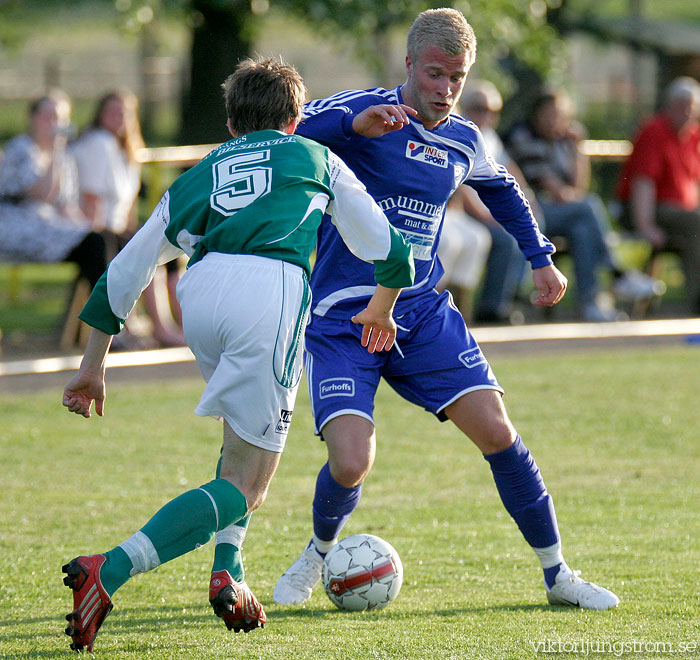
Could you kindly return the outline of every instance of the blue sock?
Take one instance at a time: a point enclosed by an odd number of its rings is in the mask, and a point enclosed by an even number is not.
[[[545,581],[548,587],[551,589],[555,582],[555,579],[561,568],[561,564],[556,564],[558,565],[552,567],[543,569],[544,571]]]
[[[527,542],[534,548],[547,548],[561,542],[552,498],[548,493],[538,467],[519,435],[509,449],[483,456],[489,462],[499,494],[506,509],[513,518]],[[550,588],[559,569],[558,565],[545,569],[545,578]]]
[[[339,484],[331,475],[327,462],[319,473],[317,480],[313,508],[313,523],[315,536],[322,541],[332,541],[338,537],[341,530],[360,501],[361,493],[361,484],[351,488],[347,488]]]

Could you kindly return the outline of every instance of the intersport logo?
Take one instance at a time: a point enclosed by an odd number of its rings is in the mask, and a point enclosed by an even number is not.
[[[279,420],[276,425],[275,432],[279,434],[287,434],[291,423],[293,411],[282,409],[280,411],[280,416]]]
[[[438,149],[429,145],[413,141],[407,141],[405,157],[415,160],[444,168],[448,167],[448,151]]]

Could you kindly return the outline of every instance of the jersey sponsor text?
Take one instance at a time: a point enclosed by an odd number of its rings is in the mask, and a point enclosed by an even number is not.
[[[448,168],[448,152],[445,150],[441,150],[429,145],[410,140],[406,144],[406,150],[405,154],[407,158],[426,163],[443,168]]]
[[[319,397],[322,399],[337,396],[342,396],[351,397],[355,395],[355,384],[353,378],[330,378],[320,382],[319,387]]]
[[[481,349],[477,347],[478,348],[471,349],[462,353],[458,356],[461,362],[468,368],[472,368],[478,365],[486,362],[485,357],[481,351]]]

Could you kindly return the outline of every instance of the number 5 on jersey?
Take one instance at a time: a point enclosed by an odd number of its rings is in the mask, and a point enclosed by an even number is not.
[[[270,191],[271,187],[272,168],[256,166],[257,164],[268,161],[270,157],[270,150],[265,150],[256,152],[235,154],[212,165],[214,184],[214,188],[210,198],[210,204],[213,209],[226,216],[230,216]]]

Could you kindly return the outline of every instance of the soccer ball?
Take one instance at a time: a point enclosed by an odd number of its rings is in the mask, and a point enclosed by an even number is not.
[[[356,534],[343,539],[328,552],[324,560],[322,572],[323,583],[327,594],[333,603],[341,609],[356,611],[380,609],[386,606],[396,598],[402,585],[403,571],[401,560],[395,549],[386,541],[376,536],[368,534]]]

